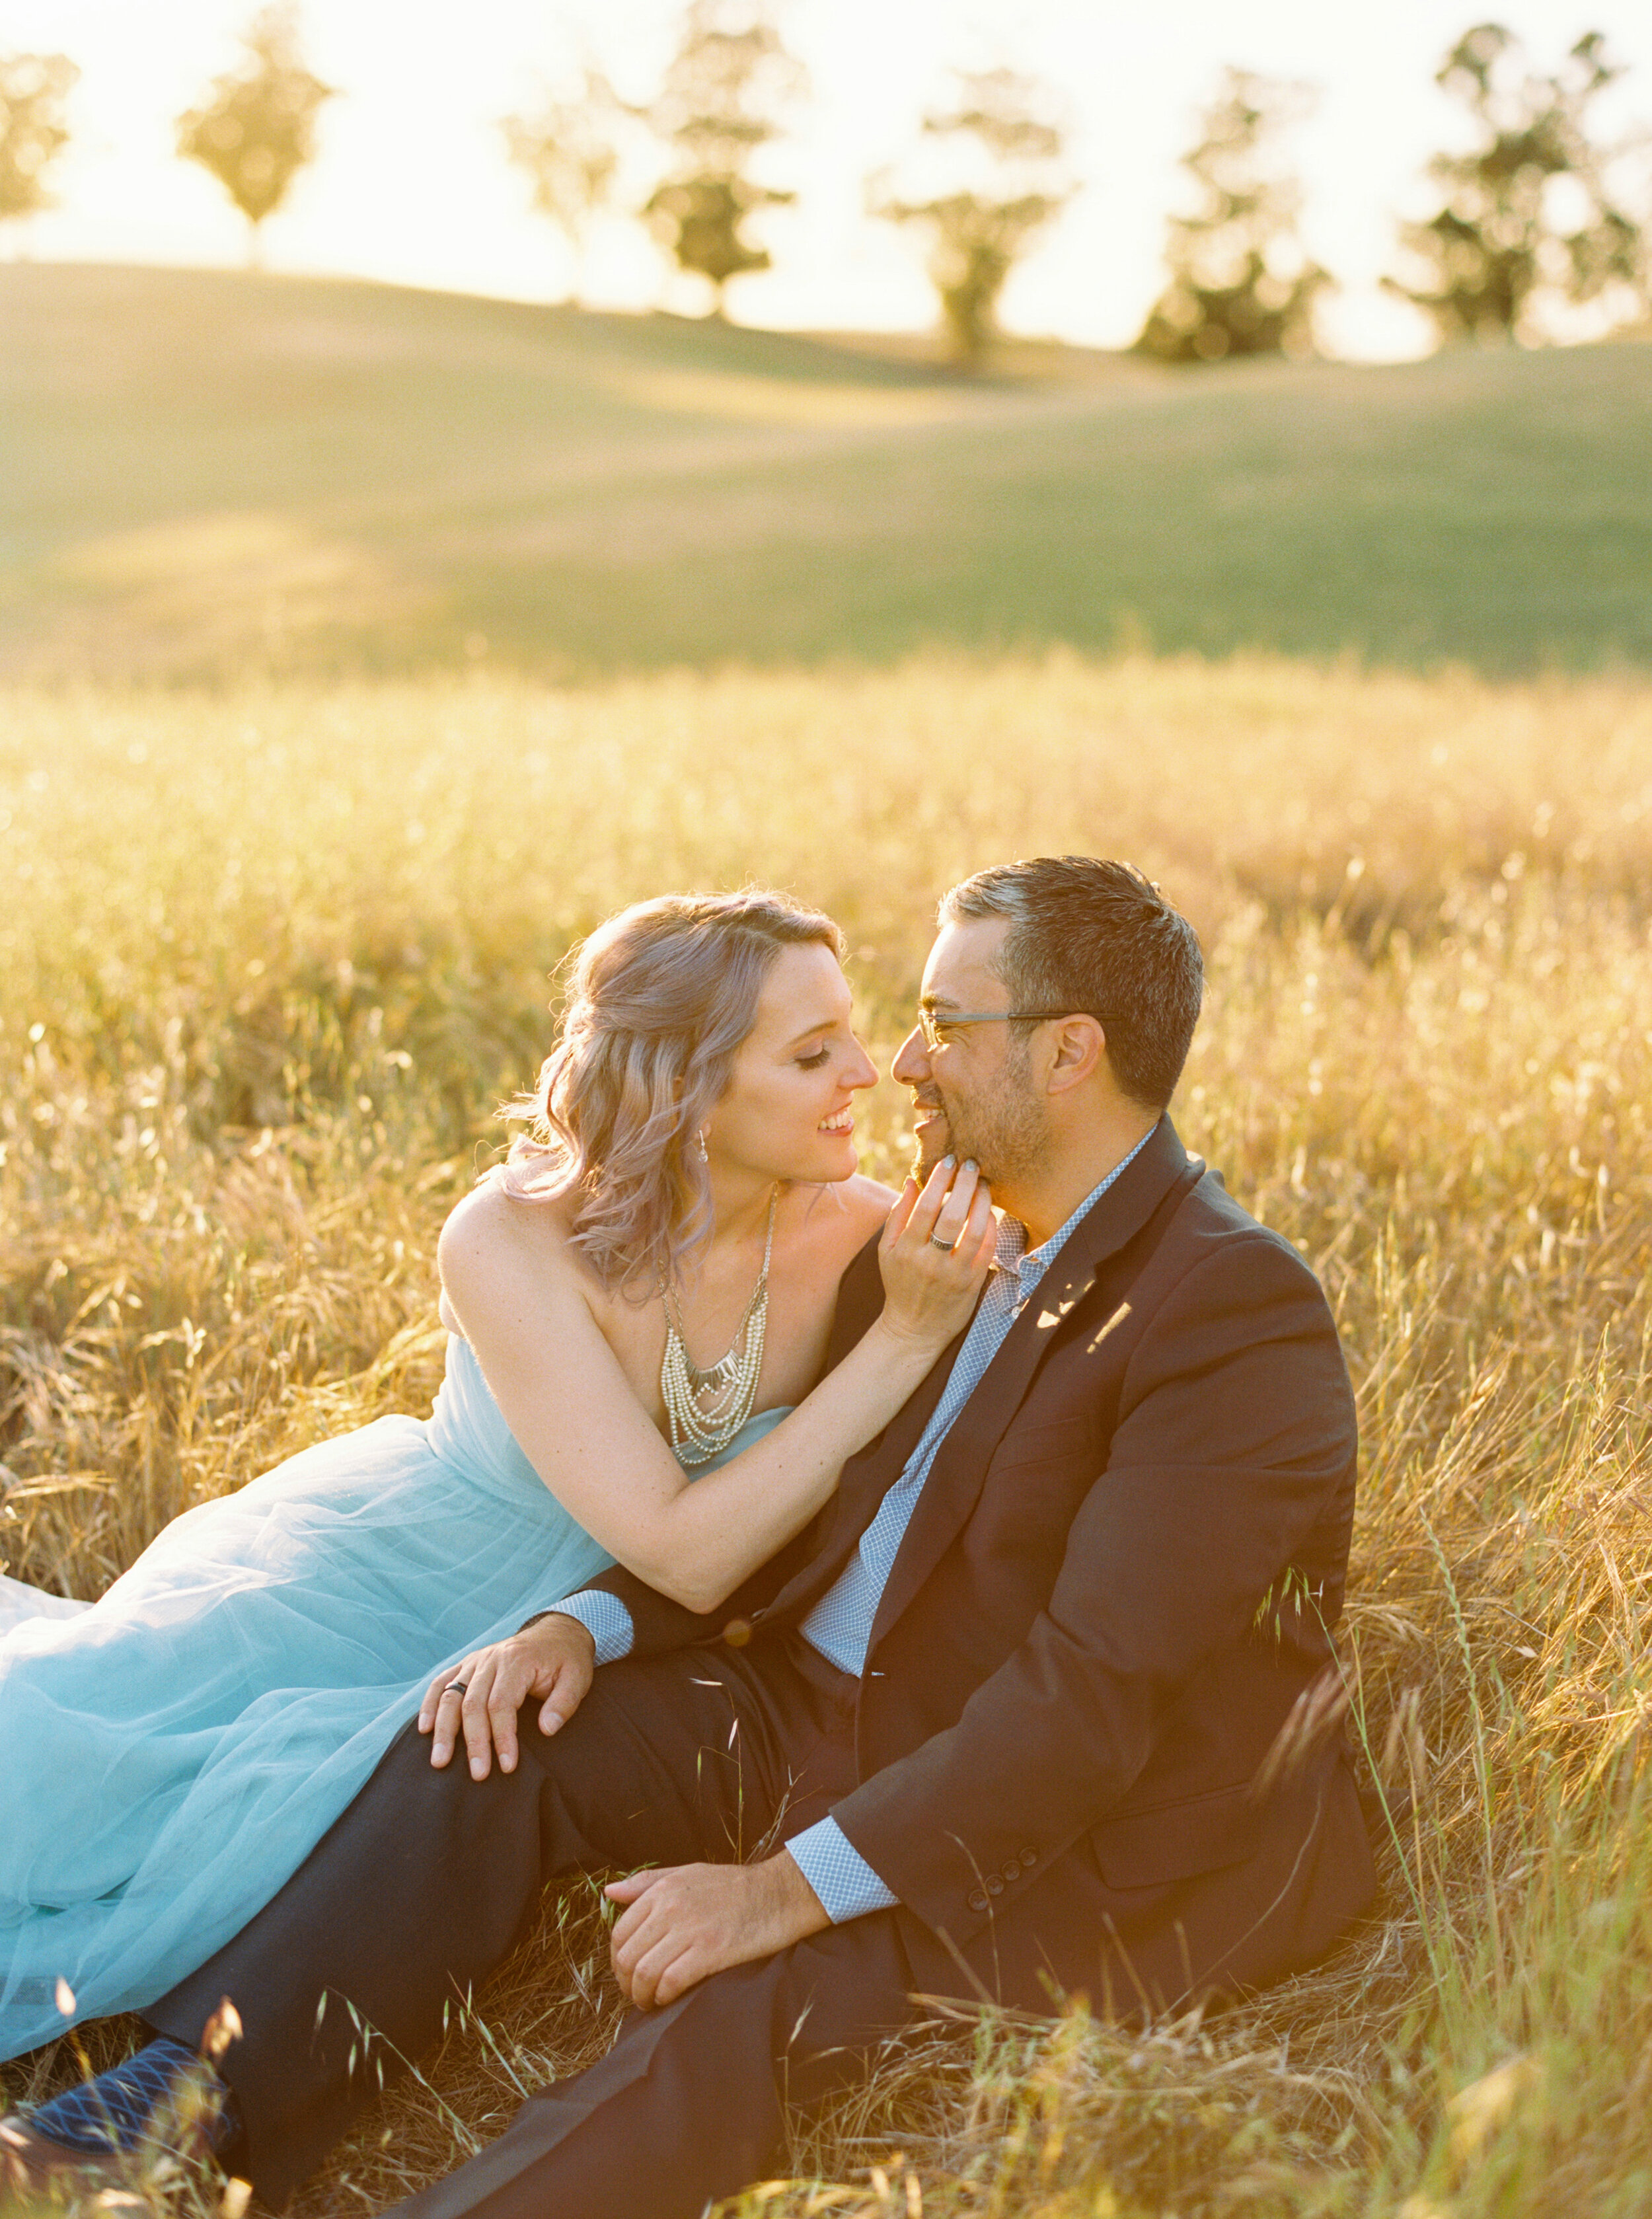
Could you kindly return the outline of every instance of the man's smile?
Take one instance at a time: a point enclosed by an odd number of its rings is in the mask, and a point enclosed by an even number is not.
[[[947,1122],[947,1113],[943,1103],[916,1096],[913,1103],[913,1137],[921,1142],[934,1136],[936,1128]]]

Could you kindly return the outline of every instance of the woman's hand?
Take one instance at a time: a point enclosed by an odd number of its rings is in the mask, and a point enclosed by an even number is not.
[[[967,1324],[994,1258],[997,1234],[989,1189],[972,1160],[955,1167],[948,1156],[935,1167],[922,1190],[910,1175],[879,1238],[879,1260],[886,1304],[877,1326],[886,1333],[937,1353]]]
[[[512,1772],[518,1762],[518,1710],[530,1698],[540,1700],[539,1729],[552,1735],[571,1717],[589,1689],[594,1672],[594,1638],[580,1619],[553,1613],[506,1640],[480,1650],[435,1675],[421,1706],[418,1722],[420,1733],[433,1733],[431,1764],[439,1769],[448,1764],[462,1731],[473,1779],[487,1778],[495,1749],[502,1772]]]

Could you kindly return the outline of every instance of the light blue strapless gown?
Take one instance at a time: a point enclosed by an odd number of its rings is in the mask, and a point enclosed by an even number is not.
[[[0,1634],[0,2058],[33,2048],[65,2030],[54,1996],[60,1978],[74,1993],[77,2019],[138,2009],[157,1998],[239,1931],[284,1882],[364,1782],[438,1669],[563,1598],[613,1561],[547,1491],[506,1427],[468,1344],[450,1337],[444,1383],[428,1422],[394,1416],[302,1452],[232,1495],[202,1505],[176,1520],[97,1604],[69,1616],[48,1606]],[[738,1453],[787,1414],[779,1408],[755,1415],[705,1471]]]

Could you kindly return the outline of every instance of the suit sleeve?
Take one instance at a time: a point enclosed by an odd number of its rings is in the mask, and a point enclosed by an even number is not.
[[[711,1613],[698,1613],[663,1595],[623,1567],[615,1566],[591,1579],[581,1594],[604,1594],[618,1598],[631,1620],[631,1640],[625,1655],[633,1657],[661,1654],[680,1647],[709,1643],[724,1638],[728,1630],[754,1619],[805,1560],[816,1533],[814,1523],[765,1564]]]
[[[1264,1594],[1315,1526],[1351,1494],[1356,1437],[1351,1394],[1329,1310],[1314,1275],[1284,1244],[1263,1234],[1220,1243],[1183,1274],[1144,1333],[1126,1372],[1109,1462],[1080,1507],[1050,1600],[1016,1650],[972,1695],[956,1724],[863,1783],[832,1812],[850,1843],[910,1909],[961,1942],[980,1930],[997,1909],[982,1893],[983,1876],[1015,1874],[1018,1891],[1121,1800],[1146,1764],[1169,1708],[1211,1653],[1245,1637]]]
[[[588,1582],[586,1591],[612,1594],[624,1605],[632,1624],[629,1656],[643,1656],[719,1639],[731,1623],[748,1620],[768,1604],[806,1560],[817,1538],[817,1520],[759,1569],[713,1613],[698,1614],[663,1595],[623,1567],[615,1566]],[[832,1371],[869,1327],[883,1307],[883,1287],[878,1264],[878,1235],[874,1235],[853,1259],[841,1278],[823,1372]]]

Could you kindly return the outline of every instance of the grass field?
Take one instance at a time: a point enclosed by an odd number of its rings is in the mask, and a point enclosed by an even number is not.
[[[553,678],[847,657],[886,664],[922,648],[1265,650],[1425,668],[1456,662],[1506,674],[1652,662],[1652,347],[1636,343],[1538,354],[1472,351],[1400,368],[1247,364],[1189,377],[1108,356],[1022,348],[995,382],[969,382],[893,351],[660,318],[605,317],[371,286],[198,271],[0,267],[0,677],[236,678],[245,674],[452,669],[474,661]]]
[[[439,1371],[432,1251],[442,1217],[499,1137],[490,1109],[537,1064],[550,966],[608,908],[647,891],[762,875],[821,900],[845,923],[866,1030],[883,1061],[907,1024],[936,889],[991,858],[1069,847],[1137,857],[1195,917],[1211,959],[1210,999],[1176,1114],[1250,1207],[1303,1245],[1332,1296],[1360,1399],[1366,1453],[1345,1658],[1358,1676],[1356,1726],[1386,1808],[1382,1905],[1326,1968],[1227,2019],[1124,2036],[1084,2019],[938,2026],[926,2050],[797,2147],[798,2182],[742,2198],[742,2216],[997,2214],[997,2219],[1642,2219],[1652,2202],[1652,1925],[1649,1334],[1652,1311],[1652,680],[1630,673],[1517,683],[1234,660],[1093,659],[1064,650],[994,659],[934,651],[883,669],[637,676],[562,690],[509,673],[173,690],[12,687],[0,701],[0,855],[11,898],[0,923],[0,1550],[12,1572],[91,1595],[172,1515],[327,1433],[426,1401]],[[376,2210],[498,2131],[524,2087],[600,2047],[612,2020],[592,1900],[575,1890],[419,2085],[393,2097],[306,2194],[300,2219]],[[80,2068],[71,2042],[3,2070],[7,2098],[32,2097]],[[902,1102],[885,1084],[871,1114],[870,1166],[899,1160]]]

